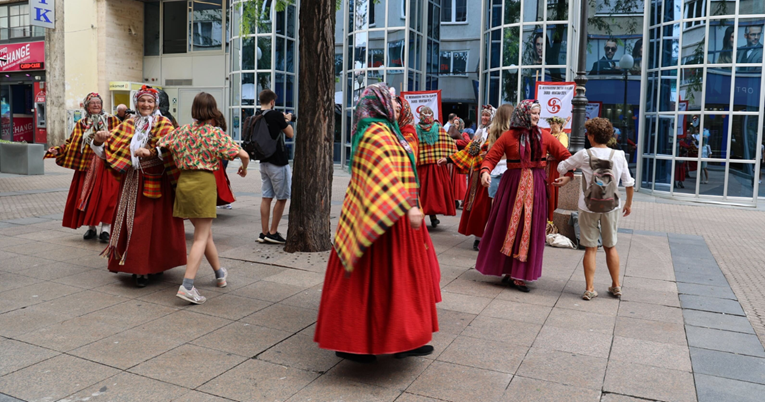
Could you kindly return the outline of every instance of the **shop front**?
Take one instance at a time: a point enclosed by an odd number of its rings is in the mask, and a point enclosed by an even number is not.
[[[0,132],[0,139],[14,142],[47,143],[45,108],[46,97],[45,74],[44,41],[32,42],[0,45],[0,124],[2,128]]]

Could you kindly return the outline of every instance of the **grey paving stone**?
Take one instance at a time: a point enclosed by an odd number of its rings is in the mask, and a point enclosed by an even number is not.
[[[631,234],[633,234],[634,230],[633,229],[619,228],[618,231],[618,233]]]
[[[0,394],[0,402],[25,402],[23,401],[4,394]],[[0,227],[1,228],[2,228],[1,224]]]
[[[555,402],[559,401],[574,402],[591,402],[598,401],[600,397],[600,391],[596,390],[564,385],[556,383],[517,376],[515,376],[500,402],[525,402],[529,401],[542,402]]]
[[[718,329],[743,333],[756,334],[747,318],[739,316],[693,310],[684,310],[683,313],[685,319],[685,323],[692,326]]]
[[[639,364],[615,361],[609,363],[602,391],[654,400],[679,402],[683,401],[696,402],[696,397],[693,374],[689,372],[647,366]]]
[[[701,243],[705,244],[705,240],[702,236],[685,234],[672,233],[667,234],[668,239],[672,242],[678,242],[683,243],[683,242],[691,244],[696,243]]]
[[[603,380],[608,363],[608,359],[581,355],[567,352],[551,351],[532,347],[517,372],[519,376],[554,382],[561,384],[600,390],[603,386]]]
[[[756,335],[705,328],[701,328],[692,326],[686,326],[686,330],[688,339],[689,346],[701,348],[728,352],[760,357],[765,357],[765,350]]]
[[[765,385],[745,382],[700,374],[696,374],[696,386],[699,402],[716,402],[725,401],[748,402],[761,402],[765,393]]]
[[[695,374],[704,374],[731,379],[761,384],[765,385],[765,359],[697,348],[690,348],[692,362]]]
[[[678,283],[677,285],[679,294],[687,294],[710,297],[713,297],[725,299],[738,300],[732,291],[729,286],[720,287],[716,286],[711,286],[688,283]]]
[[[695,273],[689,273],[681,271],[675,271],[675,277],[677,282],[691,283],[712,286],[717,286],[724,287],[729,285],[726,279],[722,273],[717,274]]]
[[[37,218],[31,217],[29,218],[23,218],[3,221],[3,222],[18,225],[29,225],[46,222],[50,221],[47,219]]]
[[[701,244],[695,244],[691,245],[687,244],[678,244],[670,241],[670,247],[673,259],[678,258],[682,258],[688,260],[710,260],[711,262],[715,262],[715,260],[709,249],[705,243]]]
[[[667,237],[667,234],[662,232],[651,231],[639,230],[633,230],[632,234],[635,235],[653,236],[658,237]]]
[[[431,364],[407,390],[411,393],[454,402],[473,400],[481,401],[496,400],[501,396],[511,379],[513,375],[437,361]]]
[[[688,309],[729,314],[733,315],[746,316],[738,301],[726,299],[715,298],[693,295],[680,295],[680,299],[683,309]]]
[[[19,226],[11,223],[8,223],[4,221],[3,221],[1,222],[0,223],[0,229],[12,228],[13,227],[17,227]],[[2,395],[0,395],[0,402],[2,402]],[[9,396],[8,398],[10,398]]]

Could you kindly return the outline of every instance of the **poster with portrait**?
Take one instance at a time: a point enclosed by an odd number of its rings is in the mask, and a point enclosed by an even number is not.
[[[419,123],[419,112],[423,106],[429,106],[433,111],[435,120],[441,122],[442,126],[445,123],[442,121],[441,100],[441,90],[435,90],[433,91],[423,91],[401,92],[401,95],[409,102],[414,119],[415,125]]]
[[[567,121],[563,131],[570,132],[571,126],[571,119],[573,111],[572,101],[575,93],[576,82],[536,82],[536,98],[539,102],[541,106],[541,117],[538,126],[541,128],[549,128],[549,125],[545,119],[555,116],[559,117]]]
[[[588,35],[587,72],[589,76],[616,76],[624,74],[618,63],[625,54],[630,54],[633,58],[635,66],[630,70],[634,74],[638,74],[642,60],[643,54],[643,44],[642,35],[623,35],[619,36],[597,35]]]

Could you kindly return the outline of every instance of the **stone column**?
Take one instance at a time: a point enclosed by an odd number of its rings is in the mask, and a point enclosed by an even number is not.
[[[55,0],[55,11],[56,29],[46,29],[45,40],[46,85],[47,129],[48,144],[62,144],[68,135],[67,128],[66,90],[65,46],[64,0]]]

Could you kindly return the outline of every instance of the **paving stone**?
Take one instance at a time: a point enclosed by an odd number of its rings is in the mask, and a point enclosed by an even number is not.
[[[437,314],[438,316],[438,320],[439,332],[450,333],[448,334],[458,335],[478,316],[475,314],[463,313],[458,311],[448,310],[438,308]]]
[[[355,401],[386,402],[396,400],[401,393],[401,391],[389,388],[385,388],[367,384],[360,383],[335,376],[323,376],[306,387],[288,400],[288,402],[313,401]]]
[[[736,296],[729,287],[723,287],[711,286],[688,283],[678,283],[677,287],[680,294],[696,295],[700,296],[713,297],[723,299],[737,300]]]
[[[617,318],[612,316],[559,308],[554,308],[545,323],[545,327],[554,327],[566,329],[573,329],[588,332],[592,332],[606,334],[612,334],[614,330],[614,326]]]
[[[499,318],[536,324],[540,325],[544,323],[549,315],[552,309],[549,307],[499,300],[493,300],[480,315],[486,317]]]
[[[556,402],[560,401],[575,402],[590,402],[599,401],[601,393],[599,390],[589,389],[571,386],[545,381],[522,377],[516,375],[511,382],[506,392],[500,400],[502,402],[524,402],[528,401],[543,402]]]
[[[146,402],[163,402],[173,400],[187,391],[185,388],[126,372],[123,372],[115,376],[102,381],[83,390],[59,402],[92,401],[129,402],[137,401]]]
[[[549,307],[553,307],[557,302],[560,296],[560,291],[551,291],[543,289],[535,289],[531,292],[525,293],[520,292],[515,289],[508,289],[503,290],[500,294],[496,296],[496,299],[544,306]]]
[[[715,312],[733,315],[746,316],[738,301],[732,300],[692,295],[680,295],[680,298],[683,309],[688,309]]]
[[[519,376],[574,386],[600,390],[602,387],[608,359],[582,355],[566,352],[554,351],[536,348],[531,348],[517,372]]]
[[[215,378],[197,389],[199,391],[239,401],[256,401],[271,402],[277,400],[284,401],[315,380],[319,374],[278,365],[258,360],[250,359],[231,370]]]
[[[18,336],[18,339],[28,343],[40,346],[62,352],[68,352],[72,350],[108,337],[116,334],[123,329],[106,323],[93,316],[78,317]]]
[[[624,280],[623,287],[632,291],[635,289],[641,289],[643,290],[664,292],[677,293],[678,289],[676,282],[672,281],[659,280],[635,277],[631,276],[630,273],[626,273]]]
[[[66,355],[60,355],[7,375],[0,378],[0,388],[5,393],[16,398],[28,401],[36,401],[45,400],[56,401],[81,390],[118,373],[118,370],[103,365]]]
[[[619,308],[619,300],[611,297],[604,291],[599,292],[600,296],[592,301],[587,301],[582,299],[582,295],[586,287],[584,282],[576,281],[576,285],[571,284],[575,281],[568,282],[572,287],[567,288],[573,291],[569,292],[564,291],[561,295],[555,307],[571,310],[575,310],[604,315],[612,316],[616,316]]]
[[[409,393],[403,393],[395,402],[439,402],[439,399],[430,398]],[[13,402],[15,401],[10,401]]]
[[[130,372],[140,375],[188,388],[194,389],[234,367],[248,359],[244,357],[191,345],[183,345],[159,356],[144,362],[130,369]]]
[[[690,348],[691,357],[693,362],[694,373],[703,374],[743,381],[756,383],[765,385],[765,359],[710,350],[694,348]]]
[[[69,352],[71,355],[125,370],[164,353],[181,345],[184,341],[165,336],[152,335],[141,329],[135,328],[84,346]]]
[[[298,293],[283,300],[281,303],[287,305],[304,308],[310,308],[318,311],[320,305],[321,295],[323,285],[318,285],[299,292]]]
[[[449,346],[438,358],[437,360],[499,372],[513,374],[520,365],[529,348],[525,346],[515,345],[506,343],[489,341],[466,337],[457,337]]]
[[[192,341],[193,344],[242,356],[251,358],[282,341],[293,334],[293,333],[240,322],[235,322]]]
[[[602,402],[645,402],[646,399],[639,398],[635,398],[628,396],[609,393],[605,393],[600,400]]]
[[[66,318],[72,318],[85,315],[95,311],[110,307],[128,301],[121,297],[88,290],[84,291],[65,296],[48,302],[37,305],[36,308],[42,309]]]
[[[765,350],[756,335],[690,326],[686,327],[689,346],[713,350],[735,353],[752,356],[761,357],[765,357]]]
[[[684,310],[683,313],[687,325],[691,325],[697,327],[701,327],[712,328],[730,331],[754,334],[754,330],[746,317],[701,311],[691,310]]]
[[[175,340],[180,343],[184,343],[202,336],[231,323],[231,320],[196,313],[185,310],[180,310],[156,320],[138,327],[135,329],[148,335],[158,337],[164,337]],[[205,307],[203,305],[194,307]],[[193,322],[195,325],[188,325]]]
[[[632,363],[616,361],[610,361],[603,386],[603,391],[654,400],[681,402],[687,401],[692,402],[697,400],[694,386],[694,377],[692,373],[684,371],[671,370]]]
[[[765,385],[738,381],[724,378],[709,376],[702,374],[696,374],[696,385],[699,402],[735,401],[740,402],[757,402],[761,401],[765,392]]]
[[[608,358],[611,347],[612,339],[612,335],[610,334],[572,329],[567,329],[544,325],[532,346],[535,348],[540,348],[548,350],[554,350],[572,353],[580,355]]]
[[[473,281],[460,278],[458,278],[442,289],[448,292],[471,296],[494,298],[505,290],[505,288],[502,284]]]
[[[303,291],[306,289],[296,286],[264,281],[259,281],[239,289],[233,292],[234,295],[253,298],[273,302],[279,302]]]
[[[641,303],[624,301],[620,303],[618,315],[622,317],[636,318],[640,319],[683,324],[683,319],[682,310],[678,308]]]
[[[509,343],[525,346],[531,346],[539,333],[541,329],[541,325],[490,317],[478,316],[464,330],[461,335],[466,336],[493,341]]]
[[[712,286],[724,287],[729,286],[728,282],[722,274],[711,275],[707,273],[687,273],[680,271],[675,273],[675,278],[678,283],[682,282],[687,283],[699,284],[703,285]]]
[[[186,394],[175,400],[186,402],[227,402],[230,400],[225,399],[209,394],[197,391],[192,391]]]
[[[79,292],[83,292],[83,289],[75,287],[63,285],[51,282],[45,282],[41,283],[34,283],[26,286],[3,292],[0,296],[1,299],[16,301],[21,302],[28,306],[56,299]]]
[[[310,309],[305,309],[277,303],[242,319],[241,321],[252,324],[281,330],[291,332],[296,332],[316,322],[317,316],[317,311]]]
[[[14,340],[0,338],[0,377],[5,375],[59,355],[59,353],[54,351]]]
[[[406,392],[448,401],[457,401],[478,400],[485,401],[498,399],[510,382],[512,375],[437,361],[432,363],[418,379],[408,388]]]
[[[129,329],[155,320],[164,317],[177,311],[179,309],[161,306],[139,300],[128,300],[128,301],[103,309],[93,312],[81,317],[84,319],[91,317],[99,322],[103,323],[120,330]]]
[[[4,272],[0,272],[0,292],[4,292],[15,289],[24,287],[42,282],[42,280],[21,275],[10,273]]]
[[[0,336],[12,338],[64,321],[67,317],[62,317],[50,312],[32,307],[20,308],[0,315]]]
[[[303,370],[321,373],[325,373],[341,361],[342,359],[336,356],[334,352],[329,350],[320,349],[314,341],[312,336],[296,334],[276,344],[267,350],[257,356],[258,359],[281,365]]]
[[[643,365],[690,372],[692,371],[691,362],[688,347],[684,345],[679,345],[615,336],[610,356],[611,361],[618,361],[636,363]]]
[[[442,302],[438,304],[439,309],[449,310],[471,314],[480,314],[492,302],[492,298],[471,296],[446,291],[442,291]]]
[[[303,271],[295,269],[288,269],[280,273],[266,278],[265,281],[273,282],[304,288],[312,287],[323,283],[324,279],[324,274],[320,273]]]
[[[616,336],[643,340],[662,343],[669,343],[674,345],[687,346],[687,342],[684,325],[679,323],[669,323],[658,321],[651,321],[626,317],[617,317],[614,335]]]
[[[403,391],[411,385],[434,360],[419,357],[415,357],[404,359],[396,359],[391,356],[378,356],[377,361],[373,364],[360,364],[346,360],[343,360],[329,371],[327,375],[332,376],[336,376],[343,379],[382,387],[395,389]]]
[[[272,303],[265,301],[238,296],[230,294],[223,294],[223,295],[210,299],[205,304],[203,309],[194,310],[199,313],[232,320],[237,320],[270,306]]]

